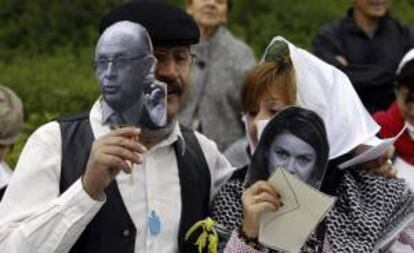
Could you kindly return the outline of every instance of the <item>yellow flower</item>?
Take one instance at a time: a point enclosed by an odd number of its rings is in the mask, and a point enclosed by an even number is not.
[[[197,229],[202,228],[203,231],[194,244],[195,245],[197,246],[198,250],[199,253],[202,253],[204,248],[206,247],[206,245],[208,240],[208,253],[217,253],[218,240],[218,236],[216,231],[214,227],[215,222],[209,217],[205,219],[197,222],[188,230],[185,236],[185,240],[188,240],[189,238]]]

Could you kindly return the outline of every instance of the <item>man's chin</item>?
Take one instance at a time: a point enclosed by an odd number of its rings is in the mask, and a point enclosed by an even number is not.
[[[379,6],[373,6],[371,10],[370,9],[370,14],[372,18],[381,18],[386,15],[387,9],[385,7]]]

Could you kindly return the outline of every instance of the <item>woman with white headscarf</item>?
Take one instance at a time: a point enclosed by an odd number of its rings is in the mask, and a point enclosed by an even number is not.
[[[242,88],[241,101],[249,146],[250,151],[246,152],[245,146],[241,146],[243,150],[239,153],[253,153],[258,143],[259,134],[271,117],[289,105],[300,105],[316,112],[322,119],[326,127],[328,140],[330,146],[329,159],[342,158],[346,156],[353,156],[352,151],[363,144],[377,143],[375,135],[379,128],[366,111],[345,74],[315,57],[306,51],[296,47],[281,37],[275,37],[268,47],[261,63],[248,73]],[[213,202],[212,215],[224,230],[230,231],[241,224],[241,213],[233,211],[241,209],[241,196],[244,189],[244,183],[250,158],[246,157],[240,168],[216,196]],[[328,183],[324,184],[324,190],[330,193],[335,191],[338,178],[333,168],[327,172]],[[377,171],[382,167],[388,168],[389,164],[374,162],[369,169]],[[388,169],[384,174],[390,174]]]
[[[320,188],[325,173],[329,148],[326,131],[322,120],[315,112],[299,107],[288,107],[272,118],[265,128],[252,158],[252,163],[247,172],[245,183],[246,190],[240,200],[232,200],[242,202],[242,208],[232,208],[232,215],[228,215],[225,222],[229,224],[231,220],[242,223],[233,232],[224,252],[233,253],[268,252],[269,249],[260,244],[258,240],[259,230],[259,217],[266,212],[276,212],[283,204],[283,185],[277,185],[275,189],[270,183],[266,181],[276,168],[283,168],[300,180],[313,187],[314,191]],[[315,252],[331,253],[360,252],[366,253],[377,252],[384,249],[394,238],[396,234],[408,225],[414,212],[414,196],[402,179],[394,178],[385,178],[381,176],[371,175],[366,171],[353,168],[342,171],[337,176],[337,182],[332,193],[337,199],[335,204],[302,246],[300,252],[306,253]],[[268,235],[264,237],[277,237],[277,234]],[[242,220],[236,220],[241,216]]]

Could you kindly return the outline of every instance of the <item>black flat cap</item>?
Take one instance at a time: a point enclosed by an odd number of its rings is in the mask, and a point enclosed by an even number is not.
[[[191,16],[181,9],[175,6],[161,2],[131,2],[119,6],[112,10],[102,19],[99,30],[100,30],[101,35],[106,28],[119,21],[129,21],[141,24],[146,28],[153,42],[154,46],[163,46],[167,47],[172,46],[178,46],[195,44],[199,42],[200,33],[197,25]]]

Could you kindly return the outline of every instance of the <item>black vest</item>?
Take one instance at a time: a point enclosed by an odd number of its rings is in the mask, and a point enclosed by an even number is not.
[[[1,201],[7,188],[7,186],[6,186],[2,188],[0,188],[0,201]]]
[[[181,130],[185,141],[185,151],[183,157],[177,142],[173,144],[176,155],[179,173],[181,191],[182,207],[178,239],[179,252],[197,252],[194,240],[184,241],[185,234],[194,223],[208,216],[209,208],[210,186],[211,176],[203,152],[192,130],[181,126]],[[87,252],[102,253],[133,253],[135,248],[136,229],[122,200],[116,181],[115,179],[105,190],[107,201],[82,233],[70,252],[75,253]],[[58,120],[60,125],[62,142],[62,156],[60,186],[61,194],[83,175],[94,138],[89,119],[89,113],[85,112]]]

